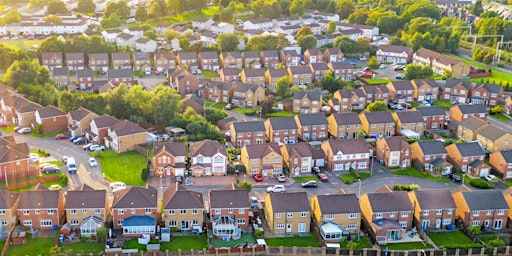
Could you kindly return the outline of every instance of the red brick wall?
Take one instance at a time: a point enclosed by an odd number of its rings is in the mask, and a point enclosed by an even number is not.
[[[42,119],[42,123],[44,128],[44,133],[50,133],[54,132],[63,131],[63,132],[67,130],[67,127],[68,121],[66,116],[59,116],[57,117],[53,118],[48,118]]]

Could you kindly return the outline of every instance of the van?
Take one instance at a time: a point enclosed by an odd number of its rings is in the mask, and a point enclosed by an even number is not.
[[[77,171],[77,166],[74,158],[72,157],[68,157],[67,160],[66,165],[69,173],[76,173]]]

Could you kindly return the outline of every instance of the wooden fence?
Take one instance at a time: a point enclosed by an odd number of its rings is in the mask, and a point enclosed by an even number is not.
[[[42,183],[52,181],[56,181],[60,179],[60,176],[58,175],[54,175],[56,176],[51,176],[39,177],[35,179],[30,180],[21,182],[4,187],[5,190],[13,190],[29,186],[39,184],[37,183]]]

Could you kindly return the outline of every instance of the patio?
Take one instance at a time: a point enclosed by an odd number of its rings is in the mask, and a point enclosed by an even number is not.
[[[215,246],[216,248],[229,247],[234,247],[238,245],[245,245],[247,242],[250,246],[252,244],[256,244],[256,241],[252,233],[243,233],[240,238],[236,240],[232,240],[226,241],[222,239],[214,238],[210,238],[209,240],[209,244]]]

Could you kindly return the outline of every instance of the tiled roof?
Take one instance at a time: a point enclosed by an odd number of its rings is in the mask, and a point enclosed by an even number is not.
[[[469,90],[470,86],[471,86],[471,82],[467,81],[464,81],[452,79],[447,79],[445,84],[445,88],[451,88],[459,84],[460,84],[464,87]]]
[[[448,209],[455,209],[456,207],[455,203],[450,191],[447,189],[425,189],[419,190],[412,192],[415,194],[421,210],[427,210]]]
[[[277,69],[269,68],[268,71],[271,77],[274,78],[280,78],[288,75],[288,73],[287,69]]]
[[[44,107],[37,110],[37,114],[38,113],[40,118],[42,119],[47,118],[61,116],[65,116],[66,114],[66,113],[59,109],[53,106],[49,105],[49,106]]]
[[[69,209],[100,208],[105,208],[106,202],[105,203],[106,197],[106,190],[92,190],[86,189],[84,190],[72,190],[67,192],[66,197],[66,205],[65,207],[68,211]]]
[[[265,130],[264,122],[262,121],[252,121],[248,122],[239,122],[233,123],[233,127],[236,133],[251,132],[257,132],[259,131],[264,132]]]
[[[241,71],[245,74],[246,77],[263,77],[265,75],[265,71],[263,69],[245,68]]]
[[[422,151],[424,155],[441,154],[446,154],[447,152],[444,146],[443,142],[435,140],[436,141],[421,141],[417,142]]]
[[[184,142],[155,142],[153,147],[153,151],[155,156],[159,154],[160,152],[164,151],[174,156],[185,156],[185,153],[186,147]]]
[[[18,209],[53,209],[58,208],[59,200],[61,193],[60,191],[40,190],[31,190],[29,191],[21,191],[18,198],[19,198]]]
[[[506,163],[512,163],[512,150],[507,150],[505,151],[499,151],[499,155],[500,153],[503,157],[505,159]]]
[[[407,123],[416,123],[423,122],[423,118],[421,114],[417,111],[398,111],[400,112],[395,112],[395,113],[402,124]]]
[[[109,127],[119,122],[119,120],[106,114],[103,115],[93,119],[92,120],[95,124],[98,129],[103,128]]]
[[[416,107],[415,110],[419,112],[422,116],[436,116],[440,115],[442,116],[446,115],[445,111],[439,106],[431,106],[429,107]]]
[[[392,136],[394,137],[382,138],[386,143],[391,151],[398,151],[402,149],[403,142],[407,143],[407,139],[403,136]]]
[[[372,211],[375,213],[379,212],[383,213],[383,212],[406,211],[413,211],[412,205],[408,196],[408,192],[391,192],[387,193],[371,193],[367,194],[371,207]]]
[[[54,68],[52,71],[52,76],[67,76],[69,75],[69,71],[68,68],[64,67],[60,67],[62,68]]]
[[[419,57],[424,58],[434,58],[440,55],[441,54],[434,51],[423,48],[420,48],[422,49],[417,50],[415,54],[416,55]]]
[[[302,91],[296,91],[293,96],[294,99],[301,99],[305,97],[305,96],[311,101],[321,101],[322,95],[320,92]]]
[[[506,209],[510,209],[502,194],[499,190],[475,190],[468,192],[461,192],[468,206],[470,211],[479,210]]]
[[[296,123],[294,117],[272,117],[268,119],[273,130],[279,130],[292,129],[296,129],[298,128]]]
[[[329,140],[322,143],[328,143],[333,153],[333,154],[337,154],[337,152],[341,152],[345,154],[369,153],[369,149],[367,144],[365,140],[363,139],[338,139],[334,140]]]
[[[414,90],[414,87],[411,81],[394,81],[387,84],[389,85],[397,91],[400,90]]]
[[[82,52],[73,52],[71,53],[66,53],[65,56],[66,57],[66,61],[73,60],[84,60],[84,53]]]
[[[202,141],[192,144],[189,147],[190,157],[194,157],[198,155],[206,156],[206,157],[215,155],[215,154],[219,153],[227,157],[228,156],[227,151],[225,146],[216,141],[210,140],[202,140]]]
[[[72,120],[80,121],[81,120],[87,116],[87,115],[92,113],[92,114],[96,115],[95,113],[85,108],[81,107],[79,107],[79,108],[73,111],[69,112],[70,115]]]
[[[178,52],[178,57],[179,55],[180,60],[197,60],[197,54],[194,52]]]
[[[493,125],[489,125],[478,132],[478,135],[482,136],[487,139],[493,141],[497,140],[499,138],[509,133],[500,128]]]
[[[264,144],[256,144],[244,145],[245,148],[247,152],[249,159],[263,158],[267,155],[273,152],[277,153],[280,156],[282,156],[279,147],[280,146],[276,143],[266,143]]]
[[[484,156],[485,154],[478,142],[465,142],[461,143],[451,144],[453,145],[457,148],[460,153],[462,157],[477,156]]]
[[[130,53],[122,52],[115,52],[111,54],[112,58],[113,61],[118,60],[126,60],[130,59]]]
[[[388,123],[395,123],[395,122],[391,114],[387,111],[377,111],[373,112],[362,112],[361,114],[365,116],[369,124]]]
[[[90,77],[92,78],[93,77],[93,73],[92,69],[86,68],[84,69],[78,70],[77,69],[76,74],[78,78],[82,78],[86,77],[84,78]]]
[[[150,186],[145,187],[129,187],[123,190],[114,193],[114,197],[112,205],[112,208],[122,208],[126,209],[133,208],[156,208],[158,199],[157,196],[157,190]]]
[[[18,197],[18,194],[8,191],[4,190],[0,190],[0,209],[8,209],[12,208],[13,204],[17,201]]]
[[[5,163],[14,161],[18,160],[29,159],[29,148],[27,143],[17,143],[12,135],[10,136],[6,136],[0,137],[0,163]]]
[[[124,120],[110,126],[110,130],[116,134],[119,137],[123,136],[136,134],[141,133],[145,133],[146,131],[145,129],[132,122],[127,120]]]
[[[324,113],[316,113],[314,114],[299,114],[295,117],[297,123],[303,125],[301,126],[318,125],[328,125],[326,117]]]
[[[322,215],[331,214],[339,214],[358,213],[362,213],[359,205],[359,201],[356,194],[331,194],[329,195],[317,195],[318,202],[320,210]]]
[[[337,125],[350,125],[361,124],[361,120],[359,118],[358,114],[354,112],[341,112],[332,114],[332,115]]]
[[[200,56],[202,60],[218,60],[218,54],[215,52],[211,52],[211,51],[209,52],[200,52],[199,55]]]
[[[468,114],[483,113],[487,113],[485,105],[481,104],[462,104],[454,106],[454,108],[459,108],[460,112],[463,114]]]
[[[300,156],[305,157],[312,157],[312,154],[311,149],[309,144],[305,142],[302,142],[300,143],[286,144],[282,146],[288,153],[289,156],[293,151],[297,152]]]
[[[107,73],[107,77],[108,79],[119,78],[128,78],[126,77],[132,78],[133,76],[133,70],[131,69],[109,69]]]
[[[461,121],[463,122],[458,125],[469,130],[474,131],[480,127],[488,125],[488,123],[479,118],[477,118],[473,116],[470,116]]]
[[[493,84],[486,84],[478,83],[474,85],[474,90],[478,88],[482,87],[487,91],[491,93],[499,94],[501,91],[503,87],[499,85]]]
[[[379,45],[377,49],[377,50],[381,50],[384,52],[389,52],[400,53],[404,52],[408,54],[412,54],[413,53],[413,49],[412,48],[407,46],[391,45]]]
[[[270,199],[273,213],[289,213],[306,212],[310,212],[310,206],[307,194],[306,192],[296,192],[292,193],[270,193]]]
[[[248,191],[244,190],[211,190],[209,193],[210,205],[210,209],[214,209],[218,208],[222,209],[245,208],[250,208],[250,203],[249,198]]]
[[[190,191],[177,184],[173,184],[170,188],[166,190],[163,196],[164,205],[164,209],[204,209],[203,200],[203,196],[201,192]]]

